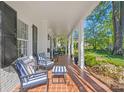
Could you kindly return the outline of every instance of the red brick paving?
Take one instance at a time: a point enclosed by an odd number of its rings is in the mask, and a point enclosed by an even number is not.
[[[66,56],[61,56],[58,61],[57,64],[61,65],[65,64],[63,65],[66,65],[68,73],[67,76],[66,81],[66,85],[65,83],[61,84],[59,83],[53,84],[52,81],[52,72],[51,70],[49,71],[48,72],[49,81],[48,92],[80,92],[78,91],[87,92],[109,92],[113,91],[100,81],[94,77],[84,68],[83,70],[76,65],[71,62],[73,61]],[[38,86],[34,88],[28,90],[28,92],[45,92],[47,87],[47,85],[42,85]],[[64,82],[63,78],[58,78],[54,78],[54,82],[58,82],[58,79],[59,79],[60,82]],[[17,86],[15,90],[15,91],[19,90],[19,86]]]
[[[52,83],[52,73],[50,70],[48,73],[49,81],[48,92],[69,92],[74,91],[75,92],[79,92],[78,88],[77,87],[69,75],[67,74],[66,80],[66,84],[64,83],[60,84],[62,83],[58,83],[58,80],[58,79],[61,81],[59,82],[64,82],[63,78],[55,78],[54,77],[54,82],[57,82],[57,83]],[[35,88],[29,89],[28,92],[45,92],[46,91],[46,87],[48,86],[45,85],[41,85]]]

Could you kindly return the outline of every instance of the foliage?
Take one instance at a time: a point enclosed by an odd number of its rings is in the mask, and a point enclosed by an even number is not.
[[[123,2],[106,1],[102,1],[104,2],[100,2],[99,4],[87,18],[86,17],[84,28],[84,40],[85,46],[84,44],[85,52],[85,59],[84,59],[86,67],[90,67],[90,69],[97,74],[103,74],[101,75],[112,77],[112,78],[117,80],[120,82],[124,82],[124,56],[122,56],[124,53],[124,25],[124,21],[123,17],[124,15],[123,11],[124,7],[124,2],[122,3]],[[123,51],[122,50],[122,44],[123,46]],[[121,6],[119,5],[120,3],[121,5]],[[115,51],[115,53],[112,52]],[[123,44],[122,42],[123,39]],[[111,55],[114,54],[116,55]],[[123,5],[123,9],[122,7]],[[118,54],[120,55],[117,55]]]
[[[97,60],[95,55],[92,53],[88,53],[86,54],[85,55],[85,62],[86,66],[92,67],[96,65],[100,65],[100,64],[108,62],[108,59]]]
[[[89,51],[89,50],[85,52],[85,63],[86,65],[91,67],[96,65],[104,63],[108,63],[112,64],[116,66],[120,66],[124,67],[124,57],[120,56],[115,56],[105,52],[104,53],[102,52],[95,52],[92,50]],[[96,57],[98,57],[102,59],[103,60],[96,60]]]
[[[86,54],[88,55],[85,55],[85,65],[88,66],[92,67],[93,66],[97,64],[96,59],[95,61],[95,56],[90,54]]]
[[[77,50],[78,50],[78,41],[76,40],[72,41],[74,42],[74,49]]]
[[[103,75],[111,77],[119,81],[120,82],[122,82],[124,79],[124,73],[123,75],[124,69],[124,58],[122,56],[118,56],[110,55],[110,54],[103,51],[99,51],[95,52],[94,50],[89,50],[87,51],[86,49],[85,56],[85,65],[92,68],[95,73],[98,74],[98,73]],[[101,60],[97,60],[97,57],[103,59]]]
[[[74,42],[74,57],[78,57],[78,41],[76,40],[72,41]]]
[[[97,49],[105,49],[110,48],[108,49],[112,48],[113,44],[113,30],[112,15],[112,3],[110,2],[105,1],[107,2],[100,2],[99,4],[94,10],[87,18],[85,21],[84,35],[85,37],[85,43],[87,43],[91,46],[96,50]]]
[[[108,76],[113,78],[119,81],[124,79],[124,74],[122,74],[124,70],[123,67],[120,66],[118,67],[112,64],[108,63],[104,63],[100,65],[96,65],[93,67],[92,68],[95,72],[96,73],[103,74],[104,76]]]
[[[57,47],[59,52],[64,53],[65,53],[67,44],[67,39],[65,35],[61,35],[57,37]]]
[[[78,57],[78,50],[74,50],[74,57]]]

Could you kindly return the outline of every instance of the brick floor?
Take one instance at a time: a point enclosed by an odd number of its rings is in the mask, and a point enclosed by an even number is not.
[[[76,86],[74,82],[68,74],[66,76],[66,83],[65,83],[63,78],[61,77],[57,78],[53,78],[53,83],[52,80],[52,73],[51,69],[48,73],[49,81],[48,92],[79,92],[79,90],[77,86]],[[47,86],[48,85],[40,85],[34,88],[28,89],[28,92],[46,92]],[[14,92],[19,91],[19,85],[17,85],[17,86],[14,91]]]
[[[73,64],[71,59],[67,59],[69,58],[66,56],[61,56],[58,61],[57,64],[61,65],[65,65],[67,68],[67,72],[68,72],[66,76],[67,76],[66,80],[66,84],[64,83],[63,84],[57,83],[52,83],[52,72],[51,70],[49,71],[48,72],[49,81],[48,92],[80,92],[78,91],[85,92],[111,92],[112,90],[107,86],[97,79],[90,74],[86,69],[87,68],[82,69],[77,66],[78,65]],[[47,85],[42,85],[38,86],[34,88],[28,90],[28,92],[44,92],[46,91]],[[61,78],[54,78],[54,82],[64,82],[64,80],[64,79],[60,77]],[[19,86],[17,86],[15,90],[15,91],[19,90]],[[55,64],[56,66],[56,63]]]
[[[52,80],[52,71],[50,71],[48,72],[49,82],[48,91],[51,92],[79,92],[78,88],[77,87],[71,78],[67,73],[66,77],[66,84],[64,83],[64,79],[61,77],[57,78],[53,78],[53,83]],[[35,88],[29,89],[28,92],[45,92],[47,87],[46,85],[41,85]]]

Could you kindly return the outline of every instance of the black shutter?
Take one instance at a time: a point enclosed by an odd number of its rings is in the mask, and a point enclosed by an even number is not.
[[[2,64],[1,63],[2,67],[4,67],[9,66],[17,57],[17,43],[16,45],[17,41],[16,35],[17,33],[17,15],[15,10],[14,10],[9,6],[5,3],[4,2],[0,2],[0,6],[1,16],[0,14],[1,18],[1,23],[0,21],[1,26],[0,31],[1,29],[1,38],[0,36],[1,40],[1,45],[0,43],[1,48],[2,52],[1,50],[1,56],[0,54],[1,58]]]
[[[32,27],[33,31],[32,33],[33,37],[33,44],[32,42],[33,46],[32,44],[33,48],[33,56],[36,56],[37,54],[37,28],[34,24]]]

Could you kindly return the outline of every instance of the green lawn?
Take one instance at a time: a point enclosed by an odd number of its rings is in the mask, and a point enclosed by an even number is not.
[[[108,60],[104,62],[106,62],[113,64],[117,66],[123,66],[124,68],[124,57],[122,56],[118,56],[112,55],[109,53],[99,51],[87,50],[85,51],[85,55],[87,55],[86,58],[87,56],[86,60],[89,59],[88,61],[91,59],[92,60],[93,57],[97,58],[95,57],[100,57],[105,60]],[[94,64],[100,64],[98,62],[96,62],[92,64],[96,65]],[[103,63],[104,61],[101,62]],[[92,58],[90,58],[91,56]],[[89,58],[88,59],[88,57],[89,57]],[[93,61],[94,61],[94,60],[93,59]]]

